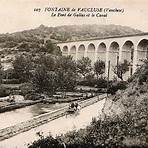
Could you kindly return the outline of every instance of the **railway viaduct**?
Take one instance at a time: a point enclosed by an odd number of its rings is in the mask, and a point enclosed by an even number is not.
[[[131,35],[117,36],[113,36],[101,38],[96,38],[85,40],[74,41],[68,42],[62,42],[57,44],[57,45],[61,50],[63,55],[68,56],[66,55],[71,55],[76,60],[77,60],[83,57],[89,57],[92,61],[93,64],[97,59],[103,60],[105,63],[106,68],[105,73],[106,74],[107,74],[108,66],[108,61],[110,60],[111,65],[111,69],[110,74],[112,77],[113,73],[112,69],[116,64],[117,66],[117,55],[119,58],[119,62],[124,62],[122,61],[126,60],[130,62],[130,66],[129,70],[127,74],[128,77],[132,75],[136,70],[138,66],[142,65],[142,60],[146,58],[148,55],[148,33],[142,33],[138,34]]]

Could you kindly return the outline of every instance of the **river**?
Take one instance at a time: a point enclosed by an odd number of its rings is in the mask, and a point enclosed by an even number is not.
[[[63,107],[67,105],[69,103],[65,103],[59,104],[60,103],[52,104],[45,104],[40,103],[33,105],[18,109],[16,109],[12,111],[1,113],[0,114],[0,129],[6,128],[7,127],[12,126],[16,124],[21,122],[26,121],[36,116],[40,115],[44,113],[50,112]]]
[[[32,129],[28,131],[17,135],[8,139],[4,140],[0,142],[0,148],[26,148],[28,143],[30,143],[39,138],[36,133],[39,132],[43,132],[43,135],[47,136],[50,133],[54,136],[65,133],[72,130],[77,130],[81,128],[85,128],[88,124],[89,125],[92,120],[93,116],[94,117],[98,118],[101,113],[101,110],[103,107],[105,100],[105,99],[94,104],[81,109],[78,115],[70,115],[61,117],[50,122],[42,125],[38,127]]]

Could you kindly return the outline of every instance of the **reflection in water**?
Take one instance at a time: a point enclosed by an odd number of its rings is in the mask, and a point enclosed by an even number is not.
[[[40,104],[36,104],[34,105],[28,106],[24,108],[17,109],[9,112],[1,113],[0,116],[0,129],[2,129],[16,124],[30,119],[33,117],[37,116],[44,113],[52,111],[56,109],[58,109],[68,104],[64,103],[60,104],[59,103],[53,104],[46,104],[38,103]]]
[[[64,133],[63,134],[71,130],[77,130],[81,128],[85,128],[88,124],[89,125],[93,117],[97,117],[101,114],[101,110],[103,107],[105,100],[105,99],[103,100],[98,102],[85,108],[81,109],[79,114],[76,116],[74,115],[61,117],[48,123],[42,125],[36,128],[32,129],[28,131],[15,136],[0,142],[0,148],[19,148],[23,148],[27,147],[27,144],[33,142],[33,141],[38,139],[38,137],[36,134],[38,131],[43,132],[45,136],[49,134],[49,132],[54,136]]]

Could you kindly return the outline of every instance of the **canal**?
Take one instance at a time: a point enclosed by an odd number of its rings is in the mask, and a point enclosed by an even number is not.
[[[57,109],[59,109],[67,105],[69,103],[64,103],[58,104],[60,103],[52,104],[45,104],[40,103],[36,104],[22,108],[18,109],[16,109],[12,111],[1,113],[0,114],[0,129],[1,129],[15,125],[18,123],[29,120],[30,119],[36,116],[49,112],[53,111]]]
[[[30,143],[39,138],[36,133],[38,132],[42,132],[44,136],[46,136],[50,133],[54,136],[65,133],[72,130],[77,130],[81,128],[85,128],[88,124],[89,125],[92,120],[93,117],[99,117],[100,114],[101,116],[101,111],[103,107],[105,100],[105,99],[86,107],[80,110],[79,114],[75,115],[70,115],[61,117],[50,122],[42,125],[38,127],[32,129],[28,131],[17,135],[8,139],[4,140],[0,142],[0,148],[26,148],[28,143]]]

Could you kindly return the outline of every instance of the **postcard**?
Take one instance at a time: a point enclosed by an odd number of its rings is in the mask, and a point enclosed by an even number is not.
[[[148,138],[147,134],[148,130],[148,52],[148,0],[61,0],[0,0],[0,102],[0,148],[81,148],[114,147],[148,147]]]

